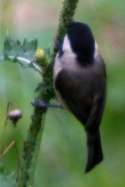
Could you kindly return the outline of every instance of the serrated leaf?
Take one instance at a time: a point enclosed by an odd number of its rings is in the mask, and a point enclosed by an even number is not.
[[[14,46],[14,42],[11,38],[7,37],[4,42],[4,50],[11,50]]]
[[[25,40],[21,43],[19,40],[14,40],[11,38],[7,37],[4,42],[4,51],[3,51],[5,59],[11,59],[8,57],[11,57],[13,59],[18,56],[24,57],[30,60],[32,59],[36,50],[38,45],[38,41],[36,39],[29,41],[27,39],[23,39]]]

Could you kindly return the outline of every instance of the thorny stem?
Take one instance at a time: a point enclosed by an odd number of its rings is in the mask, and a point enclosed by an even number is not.
[[[44,118],[48,108],[44,109],[35,107],[34,110],[31,123],[29,127],[28,134],[23,146],[23,154],[21,160],[20,174],[18,177],[18,187],[27,187],[31,186],[33,187],[33,180],[35,165],[36,165],[37,155],[39,151],[40,143],[44,125]],[[39,91],[37,98],[46,102],[49,103],[52,98],[54,97],[54,93],[52,85],[52,68],[55,56],[57,51],[56,46],[57,41],[62,38],[66,32],[68,26],[72,20],[76,7],[78,0],[64,0],[62,9],[59,20],[59,24],[57,33],[54,46],[53,48],[53,52],[52,56],[50,60],[51,63],[48,66],[44,67],[42,87]],[[37,151],[36,149],[37,146]]]
[[[55,41],[54,52],[53,57],[54,59],[57,51],[56,45],[58,41],[59,40],[63,38],[66,32],[69,25],[73,20],[73,16],[75,12],[77,4],[79,0],[65,0],[63,4],[63,6],[62,10],[60,14],[59,20],[59,24],[56,37]]]

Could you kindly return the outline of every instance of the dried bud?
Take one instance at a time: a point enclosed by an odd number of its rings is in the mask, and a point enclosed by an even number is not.
[[[11,110],[8,114],[8,120],[9,118],[12,122],[12,123],[16,125],[16,124],[21,117],[22,119],[22,114],[21,110],[17,109],[13,110]]]

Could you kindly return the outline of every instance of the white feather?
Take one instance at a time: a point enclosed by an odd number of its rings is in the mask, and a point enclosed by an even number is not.
[[[68,35],[65,35],[63,44],[62,48],[63,52],[63,55],[60,57],[58,53],[57,54],[55,59],[54,68],[54,77],[56,77],[61,70],[65,68],[67,69],[70,65],[70,69],[72,65],[73,67],[74,65],[74,61],[75,63],[76,56],[71,47],[70,41],[68,37]]]
[[[68,36],[69,35],[65,35],[63,45],[63,51],[68,52],[73,52],[71,46]]]
[[[94,54],[94,58],[97,58],[99,55],[99,51],[97,42],[95,42],[95,49]]]

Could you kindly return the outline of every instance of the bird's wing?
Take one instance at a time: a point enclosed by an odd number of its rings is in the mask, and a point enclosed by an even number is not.
[[[81,97],[81,94],[78,92],[81,92],[80,86],[78,86],[83,84],[84,83],[80,82],[80,78],[79,80],[74,79],[74,75],[73,77],[74,81],[72,79],[70,82],[71,77],[67,72],[62,70],[59,74],[57,78],[56,79],[55,83],[55,87],[61,97],[61,99],[67,107],[77,118],[80,121],[85,125],[88,119],[88,115],[90,106],[87,102],[88,102],[88,99],[86,98]],[[77,84],[75,83],[77,80]],[[83,91],[84,93],[84,88]]]
[[[101,95],[98,94],[93,97],[93,102],[89,117],[88,116],[88,120],[85,127],[86,127],[86,130],[90,132],[96,132],[94,131],[98,130],[102,117],[102,116],[104,109],[105,101],[105,97],[106,93],[104,93]]]
[[[102,118],[102,116],[104,109],[105,102],[107,89],[106,86],[107,79],[106,68],[103,58],[99,55],[98,54],[96,61],[100,61],[98,62],[102,66],[101,69],[103,70],[102,75],[102,79],[103,87],[102,89],[98,88],[101,90],[97,92],[93,97],[93,102],[89,117],[88,116],[88,120],[86,126],[86,130],[94,131],[94,130],[98,129],[99,126]]]

